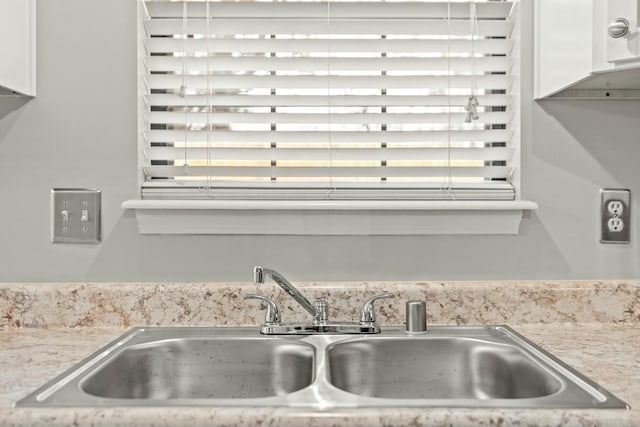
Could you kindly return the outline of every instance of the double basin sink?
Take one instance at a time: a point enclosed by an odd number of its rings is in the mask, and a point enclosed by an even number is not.
[[[506,326],[456,326],[452,327],[433,327],[425,334],[411,334],[400,328],[385,328],[379,335],[360,335],[263,336],[254,328],[135,328],[82,362],[18,402],[17,406],[275,406],[324,408],[337,407],[497,407],[530,408],[628,408],[625,403]]]

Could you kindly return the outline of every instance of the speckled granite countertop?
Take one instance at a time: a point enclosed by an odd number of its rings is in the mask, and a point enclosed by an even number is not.
[[[477,284],[465,289],[468,284],[403,284],[397,288],[406,296],[428,294],[437,306],[430,317],[438,323],[505,323],[583,373],[631,405],[632,410],[570,410],[406,408],[370,408],[327,410],[276,408],[230,408],[218,407],[196,408],[13,408],[14,402],[125,332],[132,317],[158,316],[162,321],[145,321],[138,324],[199,324],[198,304],[184,300],[193,290],[170,297],[174,285],[50,285],[0,285],[0,426],[282,426],[568,426],[615,427],[640,426],[640,283],[575,283],[540,284],[520,282],[516,284]],[[230,302],[248,289],[245,285],[211,285],[202,292],[225,293]],[[229,320],[237,305],[229,303],[217,316],[216,325],[237,324]],[[382,324],[399,323],[391,305],[382,311]],[[116,295],[120,294],[140,309],[126,311]],[[367,284],[367,292],[392,289],[390,284]],[[180,320],[175,314],[186,308],[192,319]],[[458,301],[450,312],[439,304],[444,301]],[[38,327],[16,327],[16,323],[39,322]],[[69,328],[79,318],[85,319],[86,326]],[[535,324],[522,322],[528,311]],[[362,296],[362,284],[353,288]],[[543,323],[545,311],[552,323]],[[518,321],[512,323],[503,318],[511,316]],[[442,286],[451,292],[441,293]],[[338,294],[350,291],[340,288]],[[588,315],[592,311],[591,323]]]

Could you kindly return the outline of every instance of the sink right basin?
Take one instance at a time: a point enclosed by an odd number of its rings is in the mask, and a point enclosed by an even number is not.
[[[551,395],[560,391],[563,382],[534,362],[521,351],[513,346],[466,338],[436,338],[430,339],[401,338],[393,339],[363,340],[336,344],[329,351],[329,374],[331,383],[340,389],[354,394],[387,399],[513,399],[533,398]]]
[[[326,381],[358,402],[382,406],[507,407],[534,408],[626,408],[626,404],[598,385],[506,326],[475,327],[470,325],[449,327],[434,327],[424,334],[386,334],[374,337],[361,337],[333,343],[326,348]]]

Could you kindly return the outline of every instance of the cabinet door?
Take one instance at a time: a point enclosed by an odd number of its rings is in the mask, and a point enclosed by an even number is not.
[[[638,37],[639,37],[638,28],[638,15],[640,10],[639,6],[640,0],[607,0],[607,21],[609,25],[616,20],[626,20],[629,26],[628,31],[624,36],[615,38],[607,34],[607,61],[613,63],[622,61],[638,59],[640,55]]]
[[[592,56],[592,33],[593,11],[592,1],[580,0],[535,0],[533,4],[534,12],[534,30],[535,94],[536,98],[543,98],[568,87],[588,77],[593,69]]]
[[[34,96],[36,91],[35,78],[35,46],[36,42],[35,35],[35,23],[36,19],[35,12],[36,4],[35,0],[0,0],[0,86],[12,92],[16,92],[20,94]]]

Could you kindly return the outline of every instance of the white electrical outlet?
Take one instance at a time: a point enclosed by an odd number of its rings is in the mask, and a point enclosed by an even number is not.
[[[612,215],[619,216],[623,213],[624,209],[624,204],[622,201],[618,200],[612,200],[608,202],[607,207],[608,212]]]
[[[614,217],[609,219],[607,223],[608,226],[608,230],[613,233],[617,233],[622,232],[624,228],[624,224],[623,220],[617,217]]]
[[[630,191],[625,189],[601,189],[601,243],[629,243],[630,239]]]

